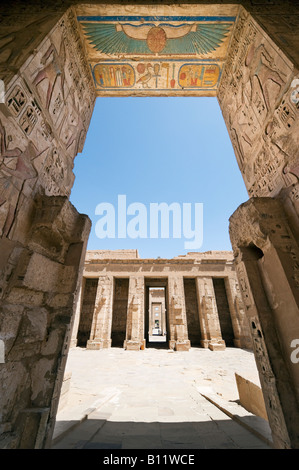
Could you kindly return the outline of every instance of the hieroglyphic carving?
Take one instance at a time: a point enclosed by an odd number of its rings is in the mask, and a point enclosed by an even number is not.
[[[7,86],[5,106],[0,109],[4,112],[0,115],[1,163],[1,189],[0,208],[1,230],[3,235],[8,236],[14,220],[21,199],[29,194],[28,189],[30,184],[32,199],[38,191],[50,195],[69,195],[74,179],[72,171],[74,156],[82,149],[92,112],[95,97],[92,81],[72,11],[69,11],[53,29],[23,66],[18,75]],[[76,73],[69,73],[73,68]]]
[[[236,24],[231,46],[220,84],[218,97],[241,171],[250,196],[275,196],[283,188],[295,183],[297,179],[298,153],[298,134],[295,130],[298,117],[298,107],[296,87],[297,80],[291,63],[263,32],[251,17],[246,12],[242,11]]]
[[[144,292],[145,290],[144,285],[144,281],[142,277],[130,276],[129,285],[129,289],[127,309],[126,339],[123,346],[127,349],[139,349],[144,346]]]
[[[292,424],[288,415],[288,406],[293,399],[295,404],[297,399],[292,393],[286,394],[285,383],[288,390],[292,389],[292,382],[296,390],[296,375],[288,372],[292,367],[289,358],[289,339],[288,335],[292,336],[298,329],[298,322],[296,318],[298,310],[296,299],[298,294],[299,278],[299,259],[298,244],[286,217],[282,203],[279,199],[264,197],[266,198],[252,198],[237,209],[230,219],[230,236],[235,256],[237,273],[251,333],[256,360],[259,372],[269,418],[269,422],[277,445],[281,447],[289,447],[292,438],[294,439]],[[290,330],[283,329],[279,321],[283,314],[286,327],[289,323]],[[297,413],[297,408],[293,404],[293,414]],[[282,303],[277,299],[283,299]]]
[[[21,87],[17,85],[12,91],[9,96],[7,100],[7,104],[8,108],[14,116],[18,116],[19,115],[26,104],[28,100],[24,92],[21,88]]]
[[[253,348],[255,355],[257,365],[264,388],[268,392],[264,395],[266,408],[270,414],[271,426],[272,431],[289,446],[290,444],[282,410],[280,404],[275,383],[275,379],[267,351],[260,322],[257,316],[250,318],[250,329],[253,341]]]
[[[113,286],[113,278],[109,276],[100,276],[98,280],[98,284],[95,303],[95,306],[92,323],[90,338],[87,344],[87,349],[102,349],[111,346],[111,337],[112,315]]]
[[[48,152],[46,157],[45,162],[40,174],[40,181],[42,184],[46,195],[63,195],[64,191],[66,196],[71,188],[72,179],[69,173],[69,167],[66,162],[63,156],[63,152],[57,148],[51,147]]]

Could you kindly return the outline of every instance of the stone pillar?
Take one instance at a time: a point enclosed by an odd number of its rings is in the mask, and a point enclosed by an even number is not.
[[[254,351],[274,443],[277,448],[299,448],[299,379],[298,364],[292,361],[292,340],[299,338],[299,278],[298,274],[299,258],[299,249],[298,244],[288,223],[287,217],[279,200],[268,198],[254,198],[239,207],[230,219],[230,235],[235,256],[237,273],[252,337]]]
[[[94,313],[92,322],[90,339],[87,342],[87,349],[102,349],[111,347],[111,334],[112,320],[113,298],[113,276],[100,276],[98,280],[98,285],[95,303]]]
[[[222,338],[215,295],[212,278],[208,277],[197,277],[196,280],[199,314],[201,333],[202,338],[201,343],[203,347],[213,350],[225,350],[225,343]]]
[[[245,345],[242,336],[241,323],[241,319],[244,315],[244,310],[240,302],[240,297],[239,299],[240,294],[237,289],[237,284],[236,279],[230,277],[226,277],[224,281],[225,282],[225,286],[230,313],[234,335],[234,345],[237,347],[245,347]]]
[[[188,351],[191,345],[188,336],[186,312],[183,276],[169,276],[168,281],[168,295],[169,309],[168,307],[169,318],[170,338],[169,343],[169,347],[178,351]]]
[[[77,340],[78,330],[82,305],[84,289],[85,285],[85,280],[86,279],[82,278],[80,288],[79,287],[78,300],[75,309],[74,322],[72,332],[71,340],[70,344],[70,348],[76,347],[77,345]]]
[[[201,334],[201,338],[200,343],[203,348],[208,348],[210,340],[208,325],[205,304],[205,293],[204,278],[195,277],[196,287],[197,301],[199,313],[199,319]]]
[[[127,313],[127,318],[126,339],[124,343],[124,348],[127,350],[139,350],[145,348],[144,327],[144,297],[145,293],[144,278],[141,276],[130,276],[129,283],[128,308]]]

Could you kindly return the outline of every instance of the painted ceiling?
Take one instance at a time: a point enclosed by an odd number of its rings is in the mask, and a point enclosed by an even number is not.
[[[177,96],[196,95],[215,96],[216,94],[236,16],[209,16],[131,15],[77,15],[88,56],[91,71],[96,89],[99,96],[112,95],[173,95]]]

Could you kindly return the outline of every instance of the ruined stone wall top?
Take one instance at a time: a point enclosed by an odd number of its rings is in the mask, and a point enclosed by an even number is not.
[[[195,252],[190,252],[185,255],[180,255],[171,259],[163,258],[140,258],[139,255],[138,250],[131,249],[125,250],[120,249],[118,250],[88,250],[86,253],[86,264],[96,262],[102,262],[102,260],[115,260],[120,263],[123,260],[138,260],[139,263],[156,263],[163,264],[172,263],[176,264],[179,262],[185,263],[186,262],[205,262],[209,261],[215,263],[232,263],[234,258],[232,251],[219,251]]]
[[[233,253],[229,251],[210,251],[202,253],[198,252],[193,252],[170,259],[162,258],[140,258],[137,250],[95,250],[91,251],[87,251],[83,276],[86,277],[98,277],[108,272],[112,273],[117,277],[129,277],[134,274],[134,276],[151,277],[168,277],[169,274],[183,276],[193,276],[202,275],[224,277],[232,275],[235,270]]]
[[[139,255],[138,250],[131,249],[125,250],[119,249],[121,250],[93,250],[87,251],[86,256],[86,261],[102,259],[138,259]]]

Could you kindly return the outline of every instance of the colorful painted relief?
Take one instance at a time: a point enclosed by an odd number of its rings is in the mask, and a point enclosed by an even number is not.
[[[103,62],[95,65],[92,69],[95,85],[98,90],[110,90],[117,89],[121,90],[130,89],[138,90],[147,89],[160,91],[167,90],[182,91],[186,89],[209,90],[214,90],[218,85],[221,74],[221,65],[207,62],[204,63],[196,61],[192,63],[187,63],[180,61],[155,61],[153,60],[149,62],[145,61],[140,61],[135,64],[129,63]]]
[[[182,94],[195,91],[209,92],[216,91],[220,79],[222,67],[226,56],[229,38],[236,17],[191,17],[175,16],[171,17],[107,16],[80,16],[78,19],[82,29],[88,51],[90,64],[97,92],[134,90],[171,91]]]
[[[217,84],[219,80],[220,74],[220,69],[219,65],[215,64],[186,64],[181,67],[179,74],[179,85],[183,88],[214,88]]]
[[[131,65],[119,63],[103,63],[95,65],[93,72],[95,81],[99,87],[104,88],[131,88],[135,83],[135,75],[133,67]]]
[[[128,23],[114,23],[110,24],[98,22],[91,23],[81,22],[85,34],[92,47],[98,51],[107,54],[134,54],[150,55],[154,54],[179,55],[194,55],[199,54],[203,55],[216,50],[223,42],[230,31],[232,24],[228,22],[210,23],[195,23],[197,22],[177,24],[161,23],[156,24],[151,22],[138,24],[132,22]]]

